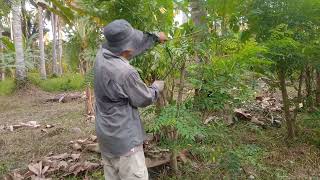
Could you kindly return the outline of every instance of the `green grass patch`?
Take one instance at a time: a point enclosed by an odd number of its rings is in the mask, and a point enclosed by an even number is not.
[[[31,82],[33,84],[39,87],[43,90],[49,92],[56,92],[69,91],[82,90],[84,87],[84,78],[82,75],[78,74],[64,74],[63,76],[59,77],[54,77],[43,80],[40,78],[39,74],[35,73],[29,73],[28,78]]]
[[[320,148],[320,122],[319,124],[320,118],[320,111],[318,111],[311,113],[302,115],[302,119],[299,123],[300,129],[300,138],[305,141],[310,143]]]
[[[0,179],[2,176],[3,175],[5,174],[8,173],[8,169],[7,165],[3,164],[0,164]]]
[[[16,86],[14,80],[12,79],[6,79],[8,80],[0,81],[0,96],[9,95],[14,91]]]

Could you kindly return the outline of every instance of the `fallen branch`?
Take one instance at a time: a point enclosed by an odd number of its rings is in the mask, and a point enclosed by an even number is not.
[[[62,93],[64,94],[59,94],[53,97],[46,100],[46,102],[54,102],[65,103],[80,99],[85,99],[85,95],[84,97],[83,93]]]

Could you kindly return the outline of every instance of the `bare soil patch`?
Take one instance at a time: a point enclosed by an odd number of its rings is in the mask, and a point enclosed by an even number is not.
[[[6,126],[14,124],[23,123],[30,121],[35,121],[42,126],[38,128],[20,128],[13,131],[4,130],[0,130],[0,164],[2,167],[3,171],[9,171],[18,168],[25,168],[32,160],[36,160],[47,155],[51,152],[57,154],[71,151],[69,142],[73,140],[86,137],[90,134],[95,134],[94,129],[94,124],[86,121],[86,117],[84,115],[84,104],[82,100],[73,101],[66,103],[59,103],[45,102],[45,100],[55,95],[55,94],[44,92],[33,87],[31,87],[24,91],[20,91],[11,96],[0,96],[0,126]],[[54,127],[48,128],[46,132],[40,130],[47,125],[51,125],[54,124]],[[0,171],[0,173],[7,173]]]

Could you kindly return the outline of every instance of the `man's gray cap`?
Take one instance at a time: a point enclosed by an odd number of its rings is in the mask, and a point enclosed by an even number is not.
[[[129,49],[133,49],[135,52],[142,44],[144,35],[142,31],[133,28],[130,23],[129,23],[125,20],[121,19],[113,21],[106,26],[104,28],[104,35],[107,41],[104,45],[104,47],[113,53],[118,54],[124,51]]]

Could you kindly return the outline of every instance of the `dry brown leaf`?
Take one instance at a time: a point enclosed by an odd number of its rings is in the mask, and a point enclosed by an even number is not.
[[[87,115],[86,121],[93,122],[95,122],[95,116],[93,115]]]
[[[84,165],[86,170],[89,171],[91,171],[97,169],[101,164],[89,162],[87,161],[85,161]]]
[[[65,97],[65,95],[62,95],[59,99],[58,101],[59,103],[62,102]]]
[[[84,161],[86,162],[82,162],[76,163],[69,167],[68,173],[71,173],[75,175],[79,174],[81,172],[87,171],[91,171],[98,168],[100,165],[100,164],[88,162],[89,161]]]
[[[13,125],[4,126],[0,126],[0,130],[6,130],[4,129],[11,131],[11,132],[19,128],[26,127],[32,128],[36,128],[40,127],[39,123],[38,125],[36,121],[29,121],[25,123],[21,123]]]
[[[49,157],[52,159],[58,160],[62,160],[66,159],[70,157],[70,155],[66,153],[62,153],[64,154],[61,154]]]
[[[97,140],[97,136],[93,135],[90,135],[90,140],[94,142]]]
[[[88,138],[84,139],[81,139],[77,140],[77,143],[82,144],[86,143],[88,140]]]
[[[55,125],[51,125],[49,124],[44,127],[48,128],[52,128],[56,126]]]
[[[252,117],[251,122],[257,125],[264,126],[265,124],[265,123],[259,120],[255,117]]]
[[[48,166],[44,166],[44,168],[42,170],[42,174],[45,174],[48,170],[50,167]]]
[[[205,125],[212,121],[214,121],[218,118],[215,116],[211,116],[205,120],[204,123]]]
[[[72,143],[72,148],[77,151],[82,149],[82,146],[78,143],[74,143],[73,145]]]
[[[34,180],[51,180],[51,178],[46,178],[42,177],[32,176],[31,179]]]
[[[48,130],[44,129],[41,129],[41,132],[48,133]]]
[[[19,124],[26,127],[37,128],[41,126],[35,121],[29,121],[26,123],[21,123]]]
[[[180,152],[179,157],[183,163],[189,162],[188,161],[188,156],[187,158],[188,151],[186,150],[184,150]]]
[[[4,180],[23,180],[24,178],[22,175],[16,172],[14,172],[12,173],[8,174],[2,178],[4,178]]]
[[[81,163],[77,163],[75,164],[71,166],[70,166],[68,171],[70,172],[68,173],[71,173],[75,175],[76,175],[80,172],[85,170],[84,169]]]
[[[81,154],[71,154],[71,158],[74,160],[78,160],[79,159]]]
[[[147,167],[149,168],[158,166],[170,162],[170,158],[171,160],[170,156],[171,156],[169,152],[168,154],[166,154],[160,159],[155,159],[145,158],[145,162]]]
[[[100,151],[98,143],[94,143],[92,144],[88,144],[86,145],[86,149],[92,152],[100,153]]]
[[[38,166],[40,165],[37,163],[35,164],[29,164],[28,167],[29,170],[36,175],[40,175],[41,172],[40,167],[41,169],[43,168]]]
[[[38,162],[40,163],[30,164],[28,166],[29,171],[33,173],[35,175],[31,176],[31,179],[40,180],[47,180],[44,175],[48,171],[50,167],[48,166],[43,167],[43,165],[42,161]]]
[[[57,167],[60,171],[61,168],[66,169],[68,167],[68,163],[65,161],[60,161],[57,166]]]
[[[235,109],[235,113],[237,117],[250,120],[252,118],[251,114],[247,113],[246,110],[239,108],[240,109]]]

